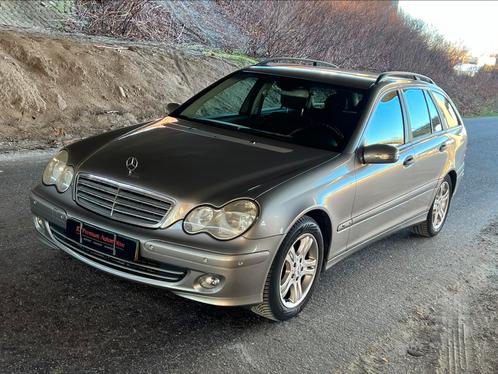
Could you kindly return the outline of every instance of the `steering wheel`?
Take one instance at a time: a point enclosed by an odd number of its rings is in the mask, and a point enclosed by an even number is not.
[[[312,145],[326,148],[330,147],[339,148],[339,145],[344,142],[344,136],[342,132],[334,127],[326,124],[322,124],[324,125],[310,126],[293,131],[290,135],[299,143]]]

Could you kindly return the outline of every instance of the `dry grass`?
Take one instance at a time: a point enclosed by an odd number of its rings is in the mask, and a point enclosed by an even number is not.
[[[402,70],[413,71],[430,76],[452,96],[464,114],[474,114],[489,111],[498,110],[498,72],[482,72],[475,77],[457,76],[452,68],[464,55],[465,51],[455,47],[440,35],[429,32],[423,23],[405,17],[389,2],[362,2],[326,1],[316,2],[304,1],[278,2],[265,0],[238,2],[219,0],[218,3],[240,27],[249,39],[243,51],[252,56],[288,56],[309,57],[333,62],[344,68],[375,71]]]
[[[220,49],[225,53],[244,54],[254,58],[277,56],[289,56],[315,58],[333,62],[344,68],[373,71],[402,70],[414,71],[430,76],[452,96],[463,113],[468,115],[498,110],[498,71],[484,72],[474,77],[457,76],[452,68],[465,52],[449,43],[440,35],[428,30],[423,23],[407,18],[390,1],[334,1],[216,0],[206,3],[182,3],[141,0],[74,0],[74,9],[72,19],[73,29],[87,34],[100,35],[138,40],[162,41],[171,43],[190,42]],[[177,17],[182,12],[183,18]]]

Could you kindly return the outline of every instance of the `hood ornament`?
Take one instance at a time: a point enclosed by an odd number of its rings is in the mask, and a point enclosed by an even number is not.
[[[128,170],[128,175],[130,175],[137,169],[138,165],[138,160],[136,157],[132,156],[126,160],[126,166]]]

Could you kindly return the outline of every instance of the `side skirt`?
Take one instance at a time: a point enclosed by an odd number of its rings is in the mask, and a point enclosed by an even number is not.
[[[425,221],[428,213],[427,211],[417,215],[409,220],[397,225],[390,229],[369,239],[366,241],[355,246],[356,247],[349,248],[333,257],[327,261],[325,268],[327,270],[331,267],[347,257],[348,257],[357,251],[379,240],[405,228],[410,227],[421,222]]]

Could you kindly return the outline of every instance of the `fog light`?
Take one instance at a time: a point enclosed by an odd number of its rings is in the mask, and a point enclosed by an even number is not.
[[[37,216],[35,216],[34,219],[34,223],[36,230],[43,233],[45,232],[45,228],[44,221],[43,219]]]
[[[219,276],[211,274],[206,274],[198,278],[198,283],[199,281],[200,286],[206,289],[212,289],[216,287],[220,284],[221,280]]]

